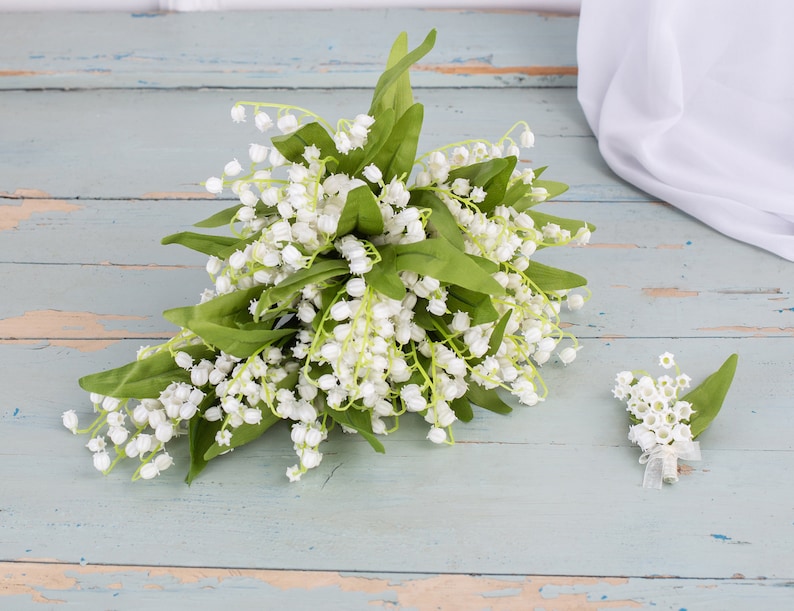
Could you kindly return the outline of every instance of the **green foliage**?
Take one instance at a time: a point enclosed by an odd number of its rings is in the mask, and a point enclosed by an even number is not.
[[[383,232],[383,219],[375,196],[367,185],[363,185],[352,190],[348,193],[346,203],[338,223],[337,236],[343,236],[354,232],[364,236],[377,235]]]
[[[134,361],[124,366],[103,372],[88,375],[79,379],[79,385],[86,391],[118,398],[157,398],[163,389],[172,382],[188,382],[190,378],[189,373],[175,364],[172,356],[167,350],[143,359]],[[194,358],[203,358],[213,353],[205,345],[193,345],[179,348]]]
[[[697,438],[711,423],[719,412],[733,380],[738,361],[738,354],[732,354],[717,371],[712,374],[698,386],[681,398],[682,401],[686,401],[692,404],[694,411],[690,419],[690,427],[693,438]]]

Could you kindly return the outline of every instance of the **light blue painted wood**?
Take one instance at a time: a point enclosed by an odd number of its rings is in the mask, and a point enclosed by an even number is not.
[[[291,104],[313,110],[332,123],[368,110],[372,90],[252,91],[87,91],[75,92],[7,92],[3,94],[4,113],[0,114],[0,160],[0,193],[13,193],[18,189],[38,189],[55,198],[138,198],[153,193],[193,192],[207,194],[198,183],[221,172],[225,163],[234,157],[246,160],[249,142],[267,142],[250,121],[234,126],[228,112],[236,101],[245,100]],[[550,166],[547,177],[569,183],[572,189],[562,197],[571,200],[648,200],[646,195],[617,181],[598,155],[597,148],[577,104],[574,90],[539,90],[505,89],[484,96],[481,89],[435,90],[418,92],[416,98],[425,104],[425,127],[420,144],[420,152],[475,137],[496,141],[517,121],[526,119],[537,133],[536,146],[524,160],[533,167]]]
[[[26,369],[51,370],[48,385],[39,391],[15,386],[4,396],[0,422],[5,456],[0,466],[8,494],[3,497],[4,536],[0,551],[6,559],[53,558],[63,562],[114,563],[322,570],[445,573],[677,576],[727,579],[738,572],[748,577],[789,578],[792,529],[789,487],[780,485],[794,465],[794,423],[788,414],[790,360],[765,361],[765,355],[782,353],[790,340],[660,340],[588,341],[578,361],[564,371],[558,366],[543,367],[553,395],[540,407],[518,410],[507,417],[481,412],[473,424],[456,426],[458,445],[441,449],[424,440],[425,425],[405,419],[400,432],[385,439],[387,455],[377,455],[362,440],[344,437],[329,440],[322,465],[297,485],[288,484],[282,473],[293,459],[288,435],[276,429],[252,445],[214,463],[190,488],[180,483],[186,448],[175,449],[178,466],[150,484],[129,482],[122,467],[105,479],[94,471],[83,440],[65,433],[52,413],[76,407],[84,418],[91,411],[74,381],[79,374],[122,361],[136,345],[126,341],[104,351],[81,354],[64,348],[1,347],[3,369],[13,379],[24,379]],[[677,484],[660,491],[642,489],[638,449],[628,446],[624,408],[609,394],[614,373],[627,366],[642,366],[667,348],[676,352],[692,377],[703,378],[732,350],[743,354],[736,382],[720,417],[702,437],[703,460]],[[181,528],[178,544],[162,546],[162,540],[174,540],[173,525],[190,523],[215,525],[209,541],[192,538]],[[757,382],[765,379],[761,403]],[[31,471],[40,485],[28,485]]]
[[[572,84],[572,77],[518,80],[517,74],[416,72],[417,96],[427,104],[425,148],[472,136],[498,137],[513,120],[527,118],[539,136],[531,161],[550,166],[549,177],[571,182],[573,187],[551,211],[597,224],[590,248],[546,250],[539,259],[587,275],[594,295],[584,311],[564,315],[583,344],[578,360],[566,368],[552,361],[541,370],[552,391],[545,403],[503,417],[480,411],[473,422],[455,427],[457,445],[441,449],[425,441],[425,424],[405,420],[399,433],[386,438],[387,455],[376,455],[360,438],[331,439],[322,466],[294,486],[282,474],[294,461],[286,432],[273,430],[259,442],[215,462],[191,488],[182,484],[187,448],[176,449],[177,465],[155,482],[130,483],[123,467],[104,479],[93,470],[85,443],[60,427],[60,412],[73,408],[89,419],[91,410],[76,378],[130,361],[138,346],[170,335],[161,310],[192,303],[207,283],[202,257],[158,241],[230,202],[182,199],[232,156],[242,156],[251,126],[231,126],[227,111],[234,100],[251,97],[308,105],[332,119],[364,109],[387,52],[380,43],[410,21],[411,35],[443,20],[439,64],[485,56],[485,66],[573,65],[575,21],[511,12],[381,11],[286,14],[314,33],[351,19],[380,34],[334,40],[346,57],[320,74],[327,37],[274,58],[272,74],[254,65],[248,51],[253,39],[283,41],[285,32],[258,15],[171,15],[135,18],[121,15],[11,16],[0,50],[0,234],[0,369],[5,390],[0,396],[0,608],[115,608],[257,605],[272,608],[367,609],[557,608],[788,609],[792,604],[794,526],[789,478],[794,462],[791,373],[794,368],[794,319],[791,265],[768,253],[730,240],[618,181],[602,163],[571,89],[538,88]],[[692,378],[703,379],[732,352],[740,352],[739,370],[720,417],[702,437],[704,461],[692,463],[675,486],[659,491],[642,490],[638,450],[628,444],[626,412],[610,393],[615,371],[648,366],[665,350],[673,351]],[[201,525],[204,539],[192,538],[186,525]],[[205,86],[255,89],[203,90]]]
[[[423,10],[376,9],[360,11],[340,10],[291,12],[277,11],[229,13],[225,15],[194,13],[131,16],[126,14],[3,14],[5,40],[0,57],[0,88],[142,88],[207,87],[259,88],[294,87],[372,87],[384,67],[391,43],[401,31],[408,31],[410,44],[416,47],[433,27],[439,29],[437,46],[413,77],[418,87],[519,87],[570,86],[575,84],[575,40],[578,17],[545,15],[524,11]]]

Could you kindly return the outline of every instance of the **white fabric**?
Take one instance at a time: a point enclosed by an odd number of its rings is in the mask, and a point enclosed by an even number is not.
[[[794,1],[784,0],[582,0],[578,40],[579,100],[606,162],[621,178],[668,202],[727,235],[758,246],[794,262],[794,33]]]

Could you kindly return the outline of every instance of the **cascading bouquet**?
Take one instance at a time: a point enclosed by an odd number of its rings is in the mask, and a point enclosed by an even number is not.
[[[566,185],[539,179],[542,169],[518,169],[519,146],[532,147],[535,138],[525,122],[518,123],[500,141],[468,140],[416,157],[424,106],[414,102],[407,70],[433,47],[435,30],[411,53],[404,33],[397,40],[375,89],[369,112],[333,127],[309,110],[277,104],[238,102],[231,110],[232,120],[244,123],[252,110],[254,126],[263,132],[278,127],[270,145],[251,144],[247,174],[237,159],[227,162],[222,176],[206,180],[207,191],[218,194],[229,187],[241,202],[195,225],[204,228],[229,225],[231,237],[184,232],[163,239],[209,255],[207,268],[215,287],[204,292],[199,305],[168,310],[163,315],[182,330],[161,346],[141,348],[134,363],[80,379],[99,415],[87,429],[79,430],[75,410],[65,412],[62,421],[71,431],[88,434],[95,467],[106,474],[126,457],[139,462],[132,479],[155,477],[174,462],[165,445],[187,433],[190,452],[189,484],[214,457],[255,440],[278,421],[287,420],[299,462],[286,470],[291,482],[322,461],[320,445],[334,426],[363,436],[379,453],[385,450],[377,437],[396,430],[401,416],[412,411],[427,420],[430,442],[453,443],[451,423],[473,418],[472,404],[503,414],[512,410],[497,393],[501,388],[525,405],[534,405],[548,393],[537,369],[555,352],[565,365],[574,360],[579,346],[576,338],[559,327],[559,308],[579,309],[587,296],[569,291],[586,283],[583,277],[533,261],[534,252],[547,247],[588,241],[593,225],[536,211],[533,206],[565,191]]]
[[[659,363],[666,371],[675,368],[675,377],[665,374],[654,379],[647,371],[622,371],[617,374],[612,396],[626,403],[631,423],[628,436],[629,440],[644,450],[639,462],[646,465],[642,487],[660,489],[663,482],[671,484],[678,481],[678,460],[697,461],[701,459],[699,442],[694,441],[712,422],[720,410],[733,379],[738,361],[738,354],[731,355],[716,372],[712,374],[697,387],[679,398],[679,394],[690,387],[691,378],[682,372],[671,353],[666,352],[659,356]]]

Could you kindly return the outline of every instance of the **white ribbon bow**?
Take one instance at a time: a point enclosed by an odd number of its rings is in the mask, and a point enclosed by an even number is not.
[[[672,484],[678,481],[678,460],[697,461],[701,460],[699,442],[688,440],[686,441],[676,441],[671,444],[657,444],[650,450],[643,453],[639,459],[640,464],[646,464],[642,487],[660,489],[663,482]]]

